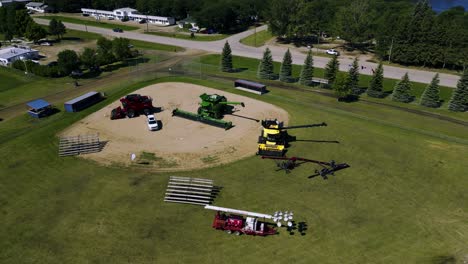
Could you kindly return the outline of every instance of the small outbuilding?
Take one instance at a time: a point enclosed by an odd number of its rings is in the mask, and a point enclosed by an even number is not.
[[[69,101],[64,104],[65,111],[70,112],[77,112],[97,103],[104,99],[100,92],[92,91],[73,99]]]
[[[246,91],[258,94],[263,94],[267,92],[266,87],[266,85],[260,83],[244,80],[236,80],[234,83],[234,87],[237,89]]]
[[[46,101],[42,99],[38,99],[27,103],[28,109],[29,107],[28,114],[31,116],[35,118],[39,118],[44,117],[49,115],[53,113],[52,105]]]

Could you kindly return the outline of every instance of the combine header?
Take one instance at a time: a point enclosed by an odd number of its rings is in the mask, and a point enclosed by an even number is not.
[[[320,176],[324,179],[328,179],[328,175],[334,175],[334,172],[351,167],[346,163],[337,163],[333,160],[329,162],[327,162],[297,157],[290,157],[292,158],[285,157],[263,156],[262,155],[262,159],[282,160],[282,162],[277,163],[278,170],[284,170],[287,174],[292,170],[298,166],[303,163],[313,163],[318,164],[323,168],[319,170],[315,170],[315,175],[310,176],[309,178],[316,176]]]
[[[261,123],[263,128],[258,140],[258,155],[283,157],[285,153],[288,146],[288,143],[296,140],[296,136],[291,136],[288,134],[286,129],[290,129],[307,128],[314,127],[327,126],[326,123],[303,125],[284,127],[282,122],[280,122],[276,119],[272,120],[263,120]]]
[[[222,120],[223,116],[233,112],[233,105],[240,105],[243,107],[245,107],[244,103],[240,102],[228,102],[226,97],[219,95],[215,94],[211,95],[205,93],[199,96],[202,101],[198,104],[200,105],[198,109],[197,114],[181,110],[177,108],[172,111],[172,115],[196,121],[223,128],[227,130],[233,127],[232,122]]]

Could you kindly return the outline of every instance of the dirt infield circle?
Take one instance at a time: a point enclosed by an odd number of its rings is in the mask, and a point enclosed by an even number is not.
[[[251,119],[277,118],[288,123],[288,113],[284,110],[273,105],[242,96],[202,86],[192,84],[171,82],[152,85],[133,92],[139,94],[151,96],[155,107],[161,107],[162,111],[155,114],[156,118],[162,122],[162,129],[157,131],[149,131],[146,124],[146,119],[144,115],[130,119],[110,120],[109,116],[112,109],[120,105],[119,100],[79,121],[61,133],[61,135],[73,136],[94,133],[99,133],[100,141],[108,141],[102,152],[82,156],[108,165],[117,164],[122,165],[141,164],[162,170],[185,170],[208,167],[230,162],[254,155],[257,150],[257,140],[261,130],[261,124]],[[228,130],[177,117],[172,117],[172,110],[178,108],[196,113],[199,101],[199,96],[203,93],[225,95],[229,101],[239,101],[245,103],[245,108],[236,106],[238,116],[226,115],[223,119],[232,121],[235,126]],[[136,159],[131,161],[131,154],[136,154]]]

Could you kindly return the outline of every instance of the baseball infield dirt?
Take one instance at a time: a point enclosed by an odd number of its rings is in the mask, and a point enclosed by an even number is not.
[[[146,87],[134,92],[143,95],[152,96],[154,107],[161,107],[161,112],[154,114],[163,126],[159,131],[148,131],[145,115],[130,119],[110,120],[110,113],[112,109],[120,105],[119,100],[81,120],[60,134],[69,136],[98,133],[101,141],[108,141],[101,152],[81,156],[109,165],[126,165],[145,166],[160,170],[187,170],[213,166],[238,160],[255,154],[257,150],[257,140],[261,130],[261,125],[253,119],[276,118],[288,124],[288,113],[284,110],[273,105],[246,97],[214,89],[187,83],[160,83]],[[245,102],[245,108],[235,105],[235,115],[225,115],[224,120],[232,121],[235,126],[228,130],[189,120],[178,117],[172,117],[172,110],[177,108],[196,113],[200,100],[199,95],[204,93],[224,95],[230,101]],[[131,160],[132,153],[136,156],[136,160]]]

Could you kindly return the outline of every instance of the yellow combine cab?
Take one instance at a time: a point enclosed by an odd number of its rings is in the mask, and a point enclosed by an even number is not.
[[[258,150],[257,154],[264,156],[284,156],[287,147],[289,142],[297,140],[295,139],[297,138],[288,134],[286,129],[292,129],[313,127],[320,126],[326,126],[326,123],[296,126],[284,127],[282,122],[280,122],[276,119],[269,119],[261,121],[263,128],[258,140]]]

